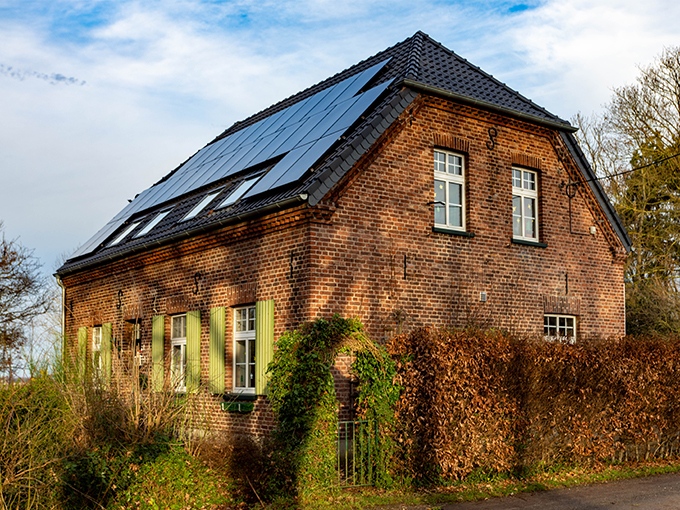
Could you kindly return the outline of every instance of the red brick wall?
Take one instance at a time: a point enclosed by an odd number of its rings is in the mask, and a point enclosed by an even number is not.
[[[463,326],[472,323],[543,335],[544,296],[565,296],[568,274],[568,296],[580,300],[579,335],[623,335],[624,313],[622,246],[613,236],[599,209],[592,211],[593,198],[583,186],[572,200],[572,229],[569,225],[569,199],[560,183],[569,181],[571,168],[558,158],[559,141],[551,131],[441,100],[429,99],[418,105],[411,118],[371,164],[356,169],[344,189],[332,198],[336,209],[330,225],[312,225],[312,307],[318,317],[336,313],[362,318],[373,338],[388,336],[395,331],[422,324]],[[448,138],[456,148],[467,148],[467,177],[466,181],[467,231],[476,234],[471,238],[433,232],[433,158],[433,148]],[[539,239],[547,248],[512,244],[512,198],[511,169],[514,161],[539,166]],[[488,302],[479,302],[480,292],[487,292]],[[596,226],[596,235],[587,235],[590,226]],[[493,144],[488,129],[495,128]]]
[[[361,318],[373,338],[378,340],[421,324],[454,326],[477,324],[542,335],[545,296],[565,296],[567,273],[569,297],[580,302],[579,335],[623,335],[624,315],[622,249],[585,187],[572,200],[572,233],[569,224],[569,200],[560,184],[577,178],[559,139],[550,130],[438,99],[422,99],[378,145],[380,150],[367,155],[324,203],[312,210],[303,206],[163,247],[65,277],[67,336],[75,341],[78,327],[112,322],[114,339],[124,335],[125,321],[137,317],[142,323],[142,356],[150,358],[151,316],[200,309],[202,324],[202,376],[208,380],[208,321],[210,307],[240,305],[268,299],[276,299],[276,337],[304,321],[337,313]],[[474,238],[433,232],[433,150],[436,144],[463,152],[466,157],[466,224]],[[514,162],[532,166],[539,173],[539,239],[547,248],[512,244],[512,206],[511,169]],[[255,412],[241,415],[219,411],[219,398],[205,400],[214,427],[241,433],[266,434],[274,425],[266,400],[258,400]],[[348,362],[343,359],[334,371],[341,400],[340,419],[350,418]],[[227,388],[231,386],[232,313],[227,313]],[[170,320],[166,317],[166,360],[169,356]],[[479,302],[480,292],[487,292],[488,302]],[[586,235],[590,226],[597,226],[596,235]],[[497,133],[493,140],[488,136],[490,127]],[[196,290],[195,272],[202,273]]]

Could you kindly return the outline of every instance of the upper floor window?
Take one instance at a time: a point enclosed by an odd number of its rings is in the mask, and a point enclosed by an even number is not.
[[[247,393],[254,393],[255,389],[256,321],[255,306],[247,306],[249,307],[238,308],[234,310],[234,362],[233,370],[234,376],[234,382],[233,386],[235,391]]]
[[[176,391],[186,391],[186,330],[187,332],[186,314],[171,317],[171,370],[172,384]]]
[[[459,230],[465,230],[465,158],[461,155],[445,151],[434,150],[434,172],[435,204],[434,208],[435,226],[439,226]]]
[[[538,241],[538,190],[537,173],[530,170],[512,168],[513,217],[513,238],[533,241]]]

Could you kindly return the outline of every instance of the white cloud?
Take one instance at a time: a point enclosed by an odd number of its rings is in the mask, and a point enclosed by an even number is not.
[[[643,4],[627,0],[548,0],[510,15],[511,2],[471,2],[351,0],[345,3],[327,0],[202,2],[189,0],[139,1],[58,0],[49,3],[31,2],[0,20],[0,170],[4,180],[0,189],[1,217],[11,238],[21,234],[24,244],[35,247],[48,267],[55,256],[84,242],[126,204],[126,199],[152,184],[231,124],[329,76],[421,30],[560,116],[569,117],[578,110],[589,112],[608,99],[611,87],[631,82],[637,73],[635,65],[648,63],[666,45],[675,44],[679,7],[669,1],[651,0]],[[67,86],[57,75],[85,82],[85,86]],[[19,75],[3,71],[11,66]]]
[[[532,93],[541,98],[546,106],[565,117],[573,115],[579,110],[588,112],[596,110],[611,97],[611,88],[633,82],[638,73],[637,64],[649,64],[664,47],[678,42],[677,20],[680,16],[680,4],[671,0],[651,0],[643,3],[633,0],[550,0],[538,8],[528,12],[518,20],[517,25],[507,31],[510,47],[525,59],[526,68],[510,73],[521,81],[531,72],[544,77],[545,83],[534,83],[531,91],[523,90],[525,94]]]

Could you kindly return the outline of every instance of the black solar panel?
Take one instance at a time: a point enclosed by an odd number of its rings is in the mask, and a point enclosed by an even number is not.
[[[202,149],[166,180],[161,182],[139,194],[128,206],[72,256],[76,257],[87,254],[118,229],[126,219],[139,212],[162,204],[204,186],[276,157],[286,155],[244,196],[251,196],[297,180],[329,149],[341,133],[354,123],[363,112],[387,87],[389,83],[384,83],[360,95],[355,96],[380,70],[387,63],[387,59],[260,121],[230,135]]]

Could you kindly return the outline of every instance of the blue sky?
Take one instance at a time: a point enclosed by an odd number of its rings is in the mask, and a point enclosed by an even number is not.
[[[140,192],[177,166],[232,123],[317,82],[421,30],[562,118],[598,111],[609,98],[613,87],[634,82],[638,65],[646,65],[666,47],[680,44],[677,22],[680,17],[680,4],[671,0],[596,0],[468,1],[278,0],[196,1],[0,0],[0,215],[6,235],[33,249],[50,274],[60,256],[74,251]]]

